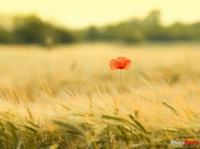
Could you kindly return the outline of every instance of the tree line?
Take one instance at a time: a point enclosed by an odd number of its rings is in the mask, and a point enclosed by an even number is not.
[[[79,30],[70,29],[47,22],[34,15],[27,16],[23,16],[12,18],[12,27],[8,28],[0,23],[0,43],[8,43],[27,44],[31,44],[35,43],[43,45],[49,45],[66,43],[90,41],[120,41],[128,43],[135,43],[147,41],[153,42],[156,41],[168,42],[177,41],[200,41],[200,21],[193,23],[188,24],[177,22],[167,26],[163,25],[161,21],[161,13],[157,10],[153,10],[144,18],[140,19],[134,18],[114,24],[111,24],[99,27],[92,26]]]

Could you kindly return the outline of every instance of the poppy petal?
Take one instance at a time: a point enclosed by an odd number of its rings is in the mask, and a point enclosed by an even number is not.
[[[118,64],[116,60],[114,59],[113,58],[110,62],[110,66],[112,70],[118,69]]]
[[[117,61],[119,64],[119,69],[124,69],[124,64],[126,60],[126,58],[124,57],[119,57],[118,56]]]
[[[127,57],[117,57],[117,59],[112,59],[110,62],[110,66],[112,70],[119,69],[125,69],[126,70],[130,68],[131,64],[131,60],[126,58]]]
[[[124,69],[126,70],[130,68],[131,64],[131,60],[127,59],[124,64]]]

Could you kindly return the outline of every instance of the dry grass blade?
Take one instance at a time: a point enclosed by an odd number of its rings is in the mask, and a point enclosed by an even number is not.
[[[148,133],[144,126],[131,115],[129,115],[130,119],[136,124],[141,131],[147,134]]]
[[[72,135],[77,135],[83,137],[84,137],[84,133],[82,129],[81,131],[81,128],[78,126],[74,124],[75,125],[64,122],[56,120],[52,121],[57,125],[61,126],[60,127],[60,128],[65,130],[69,133],[74,134]]]
[[[179,116],[178,112],[171,106],[165,102],[162,102],[163,105],[169,109],[175,114],[178,116]]]
[[[0,45],[0,149],[77,149],[75,148],[83,149],[88,148],[92,149],[161,148],[171,148],[170,140],[189,139],[196,140],[200,140],[200,94],[199,87],[200,65],[198,65],[200,57],[200,44],[174,44],[172,45],[152,44],[128,46],[116,44],[93,43],[95,44],[87,44],[64,46],[59,46],[49,53],[43,51],[41,47],[37,46],[11,46]],[[122,99],[122,103],[115,102],[120,111],[116,114],[113,113],[113,99],[119,99],[118,86],[119,78],[118,73],[111,73],[108,63],[110,59],[122,53],[133,61],[133,69],[129,70],[124,73],[124,83]]]

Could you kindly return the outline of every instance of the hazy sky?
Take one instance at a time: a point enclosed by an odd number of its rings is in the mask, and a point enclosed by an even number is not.
[[[100,25],[105,24],[111,22],[115,22],[135,16],[136,17],[142,17],[146,15],[149,11],[153,9],[157,9],[161,10],[164,23],[170,23],[176,20],[181,20],[185,22],[188,22],[200,20],[200,0],[0,0],[0,13],[17,14],[21,14],[33,13],[37,14],[43,18],[58,22],[58,23],[67,25],[70,27],[81,27],[91,25]]]

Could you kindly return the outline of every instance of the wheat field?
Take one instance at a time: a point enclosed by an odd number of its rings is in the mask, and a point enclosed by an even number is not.
[[[131,45],[100,43],[84,43],[64,46],[58,46],[50,49],[33,45],[29,46],[15,45],[0,45],[0,149],[124,149],[139,148],[143,149],[148,148],[168,148],[183,147],[170,144],[172,140],[184,141],[185,139],[200,140],[200,67],[199,63],[200,57],[200,44],[196,43],[190,44],[179,43],[169,44],[155,44]],[[119,95],[119,71],[112,71],[109,66],[109,61],[118,56],[126,56],[132,60],[132,69],[122,72],[122,93]]]

